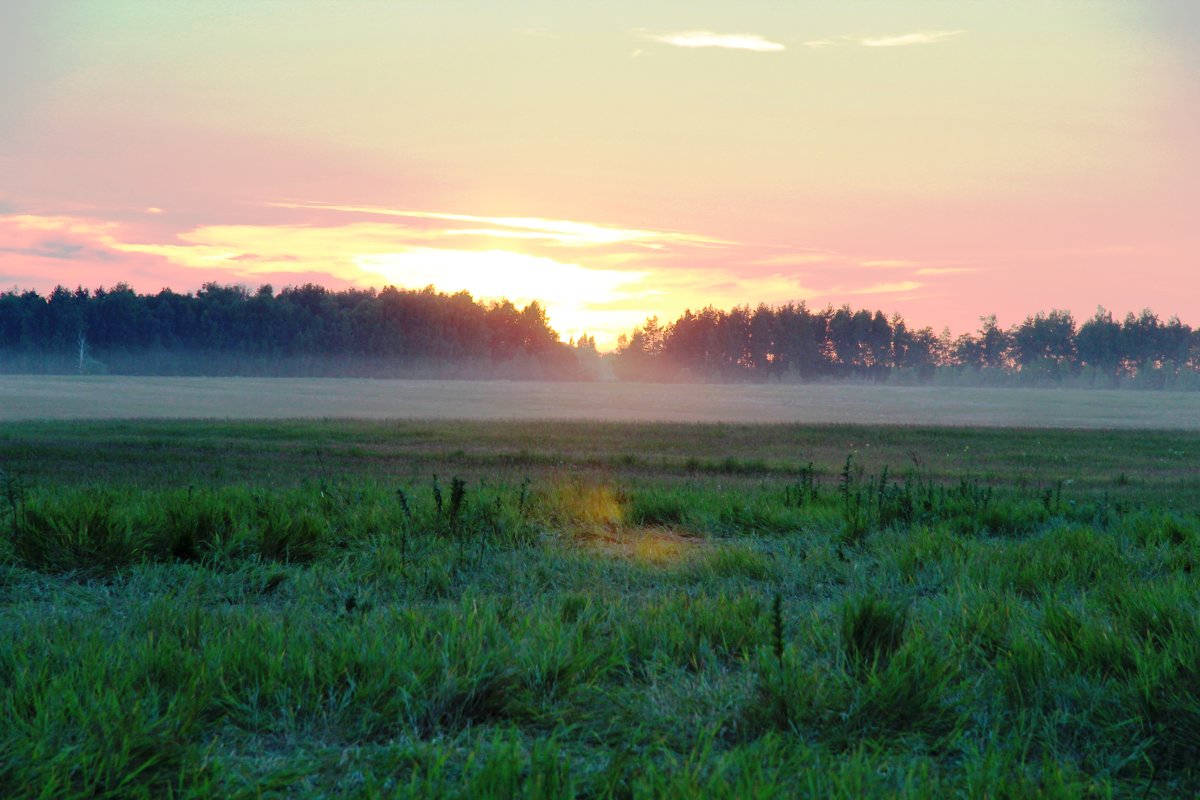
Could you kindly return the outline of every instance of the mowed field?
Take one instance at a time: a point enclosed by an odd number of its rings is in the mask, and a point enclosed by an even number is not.
[[[523,420],[71,420],[0,422],[0,797],[952,797],[1176,797],[1200,794],[1200,431],[1166,430]],[[658,387],[679,397],[709,387]]]
[[[620,421],[823,423],[1012,427],[1115,428],[1200,430],[1200,394],[1139,391],[986,389],[860,385],[688,385],[613,383],[254,378],[156,378],[37,376],[0,376],[0,420],[138,418],[284,419],[303,418],[420,419],[576,419]]]

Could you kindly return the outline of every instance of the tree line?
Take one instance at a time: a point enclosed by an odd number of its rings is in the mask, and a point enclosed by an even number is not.
[[[631,381],[775,381],[864,380],[899,383],[1042,384],[1200,389],[1200,333],[1174,317],[1164,321],[1150,310],[1118,319],[1102,308],[1080,325],[1069,311],[1040,312],[1004,329],[992,315],[981,319],[979,330],[955,337],[947,330],[911,327],[901,316],[845,306],[814,310],[801,303],[690,310],[667,324],[654,317],[619,339],[616,351],[602,359],[591,336],[563,343],[537,302],[518,308],[508,301],[481,303],[464,291],[454,294],[395,288],[330,290],[310,283],[276,292],[267,284],[252,292],[244,287],[209,283],[194,293],[137,294],[125,284],[95,290],[56,288],[46,295],[16,289],[0,293],[0,372],[111,372],[127,374],[400,376],[581,380],[610,376]]]
[[[399,288],[330,290],[311,284],[275,291],[267,284],[252,293],[243,287],[207,283],[193,295],[164,290],[156,294],[138,294],[125,284],[95,290],[56,288],[44,297],[33,291],[0,293],[0,372],[118,372],[126,374],[332,375],[586,379],[590,361],[598,360],[593,339],[586,337],[569,345],[562,343],[537,301],[519,309],[510,302],[478,303],[466,292],[451,294]]]
[[[899,316],[845,306],[814,311],[801,302],[777,306],[738,306],[727,311],[708,307],[664,324],[654,316],[619,341],[613,366],[616,377],[627,380],[792,381],[854,379],[903,383],[954,382],[968,384],[1117,386],[1130,384],[1150,388],[1200,388],[1200,333],[1173,317],[1164,321],[1148,309],[1120,320],[1102,308],[1080,325],[1069,311],[1039,312],[1006,329],[999,326],[994,315],[982,318],[979,330],[953,337],[947,329],[938,334],[930,327],[912,328]]]

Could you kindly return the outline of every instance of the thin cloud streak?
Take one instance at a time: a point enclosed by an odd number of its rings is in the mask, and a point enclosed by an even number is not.
[[[80,253],[79,268],[101,282],[113,275],[145,284],[138,288],[153,291],[169,283],[158,277],[192,270],[196,282],[253,282],[302,279],[340,286],[389,284],[416,289],[432,284],[440,291],[468,290],[479,300],[511,299],[519,304],[540,299],[555,329],[566,338],[591,333],[602,347],[611,347],[619,336],[652,312],[672,317],[688,306],[699,307],[719,296],[735,303],[808,294],[796,281],[776,275],[763,277],[741,276],[724,269],[685,271],[667,267],[616,268],[606,265],[605,249],[579,250],[579,261],[505,250],[464,248],[460,234],[416,228],[384,220],[358,220],[345,224],[206,224],[176,233],[139,233],[127,225],[80,218],[0,215],[0,252],[21,250],[13,267],[45,260],[49,251]]]
[[[805,252],[780,254],[758,259],[750,263],[755,265],[768,266],[796,266],[831,263],[845,260],[844,256],[833,251],[812,249]]]
[[[899,47],[932,44],[942,42],[965,33],[965,30],[935,30],[933,31],[921,31],[904,34],[877,37],[843,36],[830,39],[813,40],[804,42],[804,46],[813,49],[851,45],[874,48]]]
[[[880,37],[876,38],[864,38],[856,39],[857,43],[865,47],[895,47],[919,45],[938,43],[962,34],[964,30],[939,30],[935,31],[923,31],[906,34]]]
[[[858,262],[860,266],[872,268],[894,269],[897,268],[910,268],[919,266],[919,262],[903,259],[871,259]]]
[[[943,268],[935,267],[920,268],[915,273],[920,276],[934,276],[964,274],[977,273],[983,271],[977,268],[963,267],[945,267]]]
[[[777,52],[786,50],[785,45],[768,40],[761,35],[746,33],[724,34],[701,30],[660,33],[640,32],[641,36],[649,40],[684,48],[717,48],[743,50],[758,52]]]
[[[870,269],[904,269],[917,270],[919,275],[925,262],[910,259],[896,258],[864,258],[834,251],[813,248],[802,251],[771,256],[759,259],[750,263],[763,266],[814,266],[827,265],[848,268],[858,267]]]
[[[911,291],[921,287],[921,283],[914,281],[902,281],[898,282],[876,284],[856,289],[838,288],[835,293],[831,290],[830,294],[856,295],[889,294]]]
[[[339,287],[387,284],[418,289],[431,284],[441,291],[469,291],[481,301],[507,297],[518,304],[541,299],[553,326],[566,338],[590,332],[604,349],[651,313],[672,320],[686,308],[800,301],[844,302],[856,296],[881,296],[880,302],[900,302],[937,281],[975,268],[894,258],[865,258],[832,250],[800,247],[731,264],[744,246],[752,254],[753,244],[698,255],[690,238],[659,245],[661,250],[633,252],[630,237],[659,237],[672,232],[608,227],[565,221],[365,208],[379,215],[285,223],[205,224],[181,230],[70,216],[0,215],[0,251],[10,260],[4,266],[17,273],[53,272],[57,283],[133,281],[143,290],[205,282],[316,282]],[[504,236],[515,242],[552,235],[589,245],[541,253],[507,249]],[[483,221],[479,227],[405,224],[403,217],[442,222]],[[865,264],[898,268],[882,273]],[[49,289],[50,279],[33,288]]]
[[[599,246],[621,244],[631,244],[651,247],[662,244],[672,244],[698,246],[720,246],[737,244],[731,241],[705,236],[674,231],[623,228],[577,221],[547,219],[532,217],[494,217],[463,214],[394,209],[382,207],[296,202],[276,202],[267,204],[272,207],[322,210],[435,221],[464,222],[497,226],[496,229],[459,229],[443,232],[448,235],[492,236],[506,238],[541,239],[569,246]]]

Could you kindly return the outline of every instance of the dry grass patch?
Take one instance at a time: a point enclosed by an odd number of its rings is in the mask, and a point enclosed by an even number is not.
[[[619,527],[593,534],[588,540],[590,544],[603,553],[640,562],[664,566],[678,565],[693,560],[708,548],[708,541],[687,532],[664,527]]]

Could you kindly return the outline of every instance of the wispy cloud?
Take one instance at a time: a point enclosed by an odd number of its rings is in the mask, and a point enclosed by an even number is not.
[[[919,31],[910,33],[875,37],[845,36],[807,41],[803,44],[808,48],[817,49],[848,45],[877,48],[921,45],[938,43],[963,34],[965,30],[933,30],[931,31]]]
[[[967,267],[925,267],[917,270],[916,274],[922,276],[935,276],[976,273],[981,271],[980,269]]]
[[[110,260],[114,257],[110,252],[95,248],[90,248],[78,243],[52,240],[48,240],[31,247],[0,247],[0,255],[4,253],[32,258],[62,261],[85,261]]]
[[[659,33],[639,30],[639,35],[645,38],[674,46],[686,48],[718,48],[766,52],[776,52],[786,50],[785,45],[771,41],[758,34],[744,33],[725,34],[702,30]]]
[[[800,251],[765,257],[752,262],[756,265],[769,266],[821,266],[842,269],[864,268],[874,270],[908,270],[920,274],[935,275],[961,271],[961,268],[948,269],[943,272],[937,269],[925,267],[926,262],[911,259],[897,258],[862,257],[830,250],[807,248]]]
[[[884,282],[860,286],[842,284],[819,290],[815,293],[817,297],[828,298],[868,295],[892,295],[910,292],[921,287],[922,283],[912,280]]]
[[[962,34],[964,30],[936,30],[934,31],[922,31],[905,34],[871,38],[861,38],[856,40],[858,44],[868,47],[894,47],[920,45],[937,43]]]
[[[833,263],[843,261],[845,256],[830,250],[808,249],[800,252],[787,253],[769,256],[755,260],[752,264],[764,266],[796,266]]]
[[[901,268],[910,268],[919,266],[919,262],[905,259],[870,259],[858,262],[860,266],[872,268],[894,269]]]
[[[62,215],[17,214],[4,216],[3,221],[7,226],[20,231],[53,231],[76,235],[102,234],[116,229],[116,223],[91,220]]]
[[[857,295],[888,294],[911,291],[920,287],[921,283],[914,281],[899,281],[901,282],[881,283],[859,288],[843,288],[838,291],[839,294]]]
[[[650,313],[671,320],[687,308],[824,299],[841,303],[852,297],[877,295],[885,302],[903,302],[909,293],[968,268],[948,262],[920,262],[896,257],[906,253],[849,254],[828,249],[724,243],[714,238],[648,228],[627,228],[572,221],[289,202],[275,205],[295,209],[293,221],[264,223],[204,224],[186,229],[67,216],[0,215],[0,268],[7,274],[45,275],[37,284],[92,285],[131,279],[141,291],[172,285],[186,289],[203,281],[290,284],[316,282],[332,287],[394,285],[418,289],[431,284],[443,292],[466,290],[483,300],[507,297],[519,305],[534,299],[542,301],[555,328],[566,337],[591,332],[605,348]]]
[[[339,205],[308,202],[277,202],[268,204],[273,207],[321,210],[434,221],[463,222],[493,226],[489,228],[458,228],[441,231],[445,235],[541,240],[567,246],[598,246],[628,244],[657,248],[667,244],[698,246],[732,245],[734,242],[696,234],[674,231],[626,228],[586,222],[528,217],[497,217],[400,209],[372,206]]]

